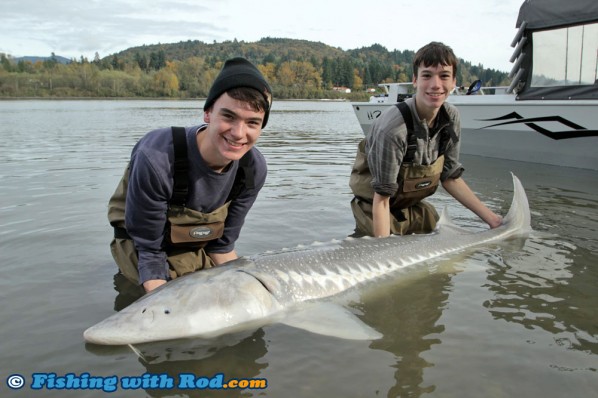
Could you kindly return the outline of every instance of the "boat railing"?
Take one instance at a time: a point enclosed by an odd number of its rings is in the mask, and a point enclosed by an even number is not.
[[[378,86],[384,90],[383,93],[372,95],[369,100],[370,103],[394,103],[402,101],[413,96],[414,92],[413,86],[411,82],[404,82],[400,83],[383,83]],[[480,80],[477,80],[467,88],[464,86],[458,86],[454,88],[450,94],[453,95],[502,95],[507,94],[508,86],[491,86],[483,87]]]
[[[464,86],[457,86],[451,93],[451,95],[502,95],[507,94],[508,86],[492,86],[480,87],[477,91],[468,93],[468,89]]]

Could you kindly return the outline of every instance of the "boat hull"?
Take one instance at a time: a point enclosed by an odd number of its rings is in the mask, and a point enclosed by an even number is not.
[[[566,101],[517,101],[513,95],[481,95],[477,96],[452,96],[447,100],[460,110],[462,135],[461,144],[461,153],[512,160],[598,170],[598,154],[596,150],[598,143],[598,103],[592,100]],[[374,121],[384,110],[394,104],[368,103],[353,103],[353,108],[363,131],[367,132]]]

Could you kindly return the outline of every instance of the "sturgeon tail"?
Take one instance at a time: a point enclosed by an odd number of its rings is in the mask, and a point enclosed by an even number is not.
[[[531,230],[531,218],[528,200],[524,189],[519,179],[512,173],[512,175],[514,190],[511,206],[507,214],[503,220],[503,224],[507,224],[513,229],[518,231],[518,234],[528,234]]]
[[[507,214],[503,219],[503,226],[508,227],[509,230],[514,231],[513,235],[527,235],[531,230],[531,218],[528,200],[524,189],[519,179],[512,173],[514,191],[510,209]],[[455,224],[449,216],[448,208],[444,207],[436,228],[442,231],[450,230],[461,233],[470,233],[465,229]]]

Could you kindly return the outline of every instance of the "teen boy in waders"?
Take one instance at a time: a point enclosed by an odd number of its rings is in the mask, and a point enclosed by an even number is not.
[[[125,174],[110,201],[108,217],[116,233],[111,245],[112,254],[122,274],[131,281],[142,286],[148,292],[172,279],[187,273],[214,266],[238,258],[234,248],[246,217],[266,179],[267,167],[264,157],[254,146],[267,122],[271,108],[272,92],[268,83],[256,67],[243,58],[235,58],[227,61],[211,87],[204,106],[204,124],[183,128],[164,128],[149,132],[135,145]]]
[[[434,193],[440,183],[447,192],[482,219],[493,229],[502,224],[502,218],[487,208],[471,190],[461,176],[464,170],[459,160],[460,121],[458,110],[445,101],[456,84],[457,59],[450,47],[438,42],[433,42],[419,49],[413,61],[413,85],[415,89],[415,96],[387,109],[375,121],[370,131],[359,145],[350,180],[350,186],[354,195],[351,205],[356,222],[356,234],[383,237],[395,234],[429,233],[433,230],[439,217],[433,206],[422,200]]]

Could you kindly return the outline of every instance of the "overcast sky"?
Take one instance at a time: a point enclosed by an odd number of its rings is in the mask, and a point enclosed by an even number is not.
[[[251,42],[267,37],[302,39],[321,42],[344,50],[365,47],[378,43],[390,50],[414,50],[431,41],[442,41],[453,48],[457,56],[473,63],[508,72],[512,65],[508,62],[513,50],[509,45],[516,32],[515,25],[521,0],[295,0],[84,0],[0,0],[0,51],[15,56],[48,56],[52,53],[69,58],[86,57],[91,60],[97,51],[102,57],[139,45],[198,40],[208,43],[232,40]]]

